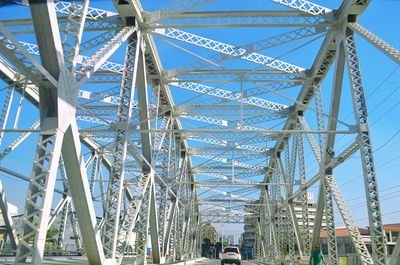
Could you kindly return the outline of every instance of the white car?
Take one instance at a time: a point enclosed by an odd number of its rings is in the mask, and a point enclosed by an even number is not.
[[[228,263],[232,264],[234,263],[237,265],[241,265],[241,255],[238,247],[232,246],[228,246],[224,248],[221,257],[221,265],[225,265],[223,264]]]

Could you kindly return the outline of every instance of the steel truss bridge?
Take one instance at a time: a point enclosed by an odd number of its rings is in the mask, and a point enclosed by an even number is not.
[[[58,227],[56,247],[60,251],[64,248],[67,227],[72,233],[77,253],[83,254],[90,264],[120,264],[126,256],[133,256],[137,264],[146,264],[146,247],[150,237],[154,264],[199,257],[201,247],[201,228],[204,223],[242,223],[247,220],[256,226],[255,257],[263,261],[278,264],[287,256],[294,262],[297,256],[308,256],[312,247],[319,244],[322,222],[326,223],[329,264],[339,264],[335,230],[334,206],[339,212],[362,264],[400,264],[400,238],[396,244],[392,258],[388,258],[368,120],[368,114],[355,37],[359,35],[398,64],[400,60],[400,52],[358,23],[370,0],[344,0],[335,10],[304,0],[269,0],[263,10],[207,10],[214,0],[179,0],[167,6],[159,6],[157,11],[146,12],[138,0],[89,1],[15,0],[3,2],[0,8],[0,63],[2,106],[0,118],[1,173],[20,180],[18,189],[8,190],[1,185],[0,205],[10,244],[9,252],[15,255],[15,263],[41,264],[45,251],[47,230],[53,225]],[[359,164],[362,169],[373,252],[368,251],[347,203],[335,179],[333,171],[355,153],[359,154]],[[252,43],[237,43],[236,36],[223,33],[234,28],[271,29],[274,34]],[[6,199],[12,193],[22,193],[28,189],[20,228],[17,232]],[[342,93],[350,94],[354,122],[347,123],[338,117]],[[306,191],[317,186],[315,218],[311,227]],[[317,174],[311,175],[305,170],[309,159],[318,164]],[[338,136],[351,140],[342,151],[335,147]],[[312,65],[307,69],[283,60],[284,55],[291,55],[288,60]],[[195,34],[203,30],[212,31],[221,28],[209,38]],[[27,167],[33,164],[30,176],[22,174],[21,161]],[[4,166],[10,158],[20,164]],[[301,216],[296,215],[295,207],[302,207]],[[350,84],[348,92],[342,91],[343,84]],[[162,68],[163,60],[173,67]],[[324,80],[331,73],[333,82]],[[328,93],[323,97],[322,86]]]

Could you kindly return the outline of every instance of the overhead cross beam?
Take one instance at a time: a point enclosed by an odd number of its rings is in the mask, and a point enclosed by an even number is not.
[[[152,28],[207,28],[230,27],[317,27],[322,28],[331,25],[331,22],[323,18],[312,16],[314,15],[305,15],[297,11],[264,10],[254,11],[237,10],[233,11],[215,11],[183,12],[170,13],[168,12],[152,13],[149,19],[149,26]]]
[[[164,29],[157,29],[152,32],[166,37],[184,42],[211,50],[228,55],[235,57],[239,57],[247,61],[262,65],[284,72],[301,76],[305,74],[304,73],[305,69],[289,63],[264,55],[250,51],[247,51],[243,48],[238,48],[232,45],[227,44],[207,38],[184,31],[173,28],[168,28]]]

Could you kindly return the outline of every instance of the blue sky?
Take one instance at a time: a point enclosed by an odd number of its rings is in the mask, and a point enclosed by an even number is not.
[[[400,199],[400,179],[398,175],[400,168],[400,127],[398,114],[400,110],[400,70],[398,65],[377,49],[357,35],[356,39],[358,47],[361,68],[369,112],[369,121],[372,137],[372,143],[375,154],[375,161],[381,194],[382,210],[384,223],[400,222],[400,205],[395,203]],[[400,8],[400,1],[382,0],[373,0],[360,19],[359,23],[395,47],[400,48],[400,19],[398,15]],[[338,183],[352,211],[353,216],[361,227],[368,225],[363,180],[359,152],[352,157],[334,171]],[[271,28],[264,29],[260,28],[250,29],[185,29],[186,31],[234,45],[241,45],[253,42],[281,32]],[[26,176],[30,176],[35,145],[38,137],[34,136],[29,138],[16,152],[0,162],[2,166],[10,168]],[[230,0],[217,0],[197,10],[280,9],[285,8],[266,0],[248,1]],[[156,39],[162,63],[165,69],[178,69],[188,63],[197,59],[172,47]],[[310,68],[322,39],[320,38],[295,52],[285,55],[280,59],[306,68]],[[0,172],[0,177],[5,187],[9,201],[18,205],[22,213],[26,193],[27,183],[9,177]],[[344,81],[340,115],[340,119],[350,124],[354,124],[348,78],[346,73]],[[5,19],[30,16],[28,10],[22,7],[8,6],[0,9],[0,18]],[[19,128],[27,128],[37,117],[37,111],[25,103]],[[332,68],[322,86],[324,98],[325,110],[329,110],[329,101],[332,82]],[[278,56],[307,42],[309,39],[265,52],[266,55]],[[308,147],[306,151],[306,165],[308,176],[313,176],[318,170]],[[156,10],[173,1],[143,1],[144,9],[150,11]],[[176,89],[171,89],[177,103],[186,101],[196,95],[182,92]],[[342,150],[352,137],[338,135],[336,145],[338,154]],[[206,57],[213,54],[212,52],[185,44],[177,43],[181,46]],[[92,7],[113,10],[112,5],[105,1],[92,1]],[[320,0],[314,2],[333,9],[337,8],[341,1],[328,1]],[[225,225],[223,229],[226,233],[238,232],[241,225]],[[268,99],[290,105],[290,101],[271,94]],[[254,67],[254,65],[236,60],[234,67]],[[13,138],[6,134],[0,149],[1,151]],[[121,56],[123,48],[112,57],[113,61],[122,62]],[[311,111],[306,114],[311,126],[315,127],[313,120],[315,116]],[[15,110],[20,97],[15,96],[11,116],[15,116]],[[18,40],[33,41],[30,36],[18,36]],[[294,98],[298,92],[298,88],[286,93]],[[0,91],[0,105],[4,101],[5,91]],[[344,226],[343,222],[337,217],[337,226]],[[318,186],[314,186],[311,190],[316,195]],[[4,83],[0,82],[1,87],[5,87]],[[11,122],[6,128],[12,127]],[[245,88],[251,87],[245,83]]]

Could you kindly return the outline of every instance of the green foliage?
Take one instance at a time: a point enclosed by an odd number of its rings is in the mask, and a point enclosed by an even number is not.
[[[60,231],[56,228],[52,227],[48,229],[46,234],[45,251],[52,251],[56,250],[57,246],[57,236],[59,232]],[[29,243],[33,244],[34,242],[35,237],[33,236],[31,236],[28,241]]]
[[[57,236],[59,232],[59,230],[58,229],[53,227],[54,228],[49,228],[46,234],[46,240],[45,247],[45,251],[49,252],[56,251],[57,251]]]
[[[49,228],[46,235],[46,242],[49,239],[51,239],[55,237],[57,234],[58,236],[59,231],[58,229],[53,227],[54,228]]]

